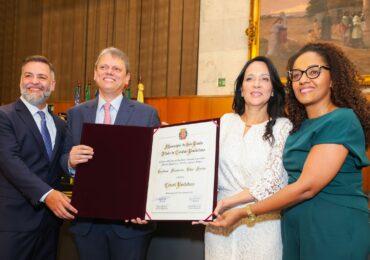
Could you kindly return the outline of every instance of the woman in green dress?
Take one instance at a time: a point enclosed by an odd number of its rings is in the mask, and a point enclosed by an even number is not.
[[[351,259],[366,260],[369,253],[370,236],[368,218],[368,201],[362,190],[362,178],[361,169],[370,164],[366,154],[366,147],[370,142],[370,104],[362,94],[358,86],[358,75],[351,61],[336,46],[326,43],[311,43],[306,45],[288,60],[288,106],[289,118],[293,124],[293,129],[285,145],[283,161],[289,176],[289,185],[267,199],[249,205],[241,209],[231,209],[221,213],[214,221],[206,224],[216,226],[231,226],[240,219],[246,217],[253,221],[257,215],[283,209],[282,215],[283,259],[290,260],[332,259],[339,260]]]

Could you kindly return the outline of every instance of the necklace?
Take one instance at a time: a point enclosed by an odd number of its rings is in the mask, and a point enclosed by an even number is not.
[[[240,117],[245,126],[246,127],[251,128],[252,126],[260,124],[266,121],[266,120],[261,121],[253,124],[249,124],[245,122],[246,120],[244,118]]]

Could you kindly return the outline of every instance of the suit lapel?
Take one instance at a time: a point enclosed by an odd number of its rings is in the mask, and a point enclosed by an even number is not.
[[[128,99],[127,97],[123,96],[123,98],[115,120],[115,125],[128,125],[129,122],[133,112],[134,112],[135,108],[135,104]]]
[[[43,151],[45,157],[48,158],[48,157],[42,136],[39,130],[33,117],[30,112],[21,100],[20,99],[16,102],[15,107],[17,112],[19,116],[24,122],[27,128],[29,128],[31,133],[34,137],[41,150],[42,151]]]
[[[53,117],[53,120],[56,128],[56,132],[55,143],[53,149],[51,161],[53,161],[56,155],[61,144],[62,139],[62,135],[65,127],[63,122],[60,120],[58,120],[58,118],[50,112]]]
[[[98,99],[96,98],[93,100],[89,101],[89,103],[84,106],[83,116],[86,118],[86,121],[83,122],[90,123],[95,123],[97,110],[98,103]]]

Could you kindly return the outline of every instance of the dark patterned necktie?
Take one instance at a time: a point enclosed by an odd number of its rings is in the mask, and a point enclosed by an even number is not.
[[[41,133],[46,149],[49,159],[50,161],[52,154],[52,144],[50,134],[47,127],[46,123],[46,119],[45,114],[43,111],[38,111],[37,113],[40,115],[41,119]]]

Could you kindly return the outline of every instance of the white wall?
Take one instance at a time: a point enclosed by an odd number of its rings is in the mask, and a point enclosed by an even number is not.
[[[231,1],[219,0],[201,0],[200,17],[199,53],[198,70],[198,95],[229,95],[233,94],[234,88],[234,82],[237,76],[247,59],[248,41],[245,31],[248,26],[249,12],[249,0],[235,0]],[[225,87],[218,87],[218,78],[226,78]]]

